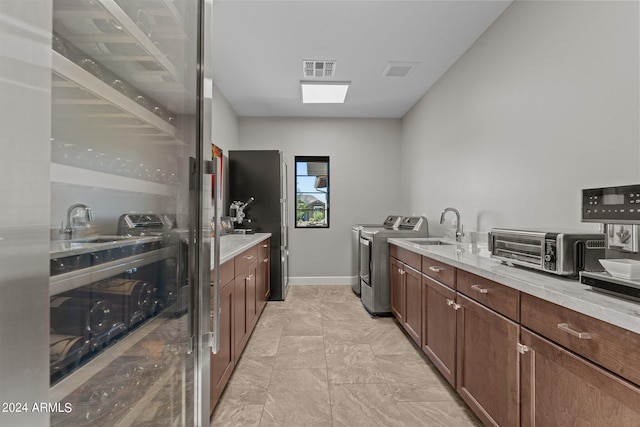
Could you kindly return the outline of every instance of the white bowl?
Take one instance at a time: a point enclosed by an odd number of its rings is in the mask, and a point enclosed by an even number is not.
[[[621,278],[632,279],[640,279],[640,261],[631,259],[601,259],[599,261],[603,266],[612,276]]]

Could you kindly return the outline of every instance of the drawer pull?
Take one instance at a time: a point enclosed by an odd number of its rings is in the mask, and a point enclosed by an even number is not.
[[[268,248],[268,246],[269,245],[265,244],[261,246],[264,248]]]
[[[430,266],[429,269],[430,270],[434,272],[438,273],[444,270],[444,268],[436,266]]]
[[[591,334],[587,332],[579,332],[572,329],[571,329],[567,323],[561,323],[557,325],[557,328],[574,336],[580,339],[591,339]]]
[[[473,285],[472,284],[471,289],[478,292],[482,294],[486,294],[488,293],[488,289],[482,287],[478,285]]]
[[[253,255],[248,255],[244,257],[244,258],[248,260],[253,259]]]
[[[458,304],[454,301],[450,299],[447,299],[447,305],[452,307],[455,310],[457,310],[461,308],[461,305]]]

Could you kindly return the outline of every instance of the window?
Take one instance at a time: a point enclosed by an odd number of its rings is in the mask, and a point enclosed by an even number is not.
[[[295,214],[296,220],[296,228],[329,228],[329,156],[295,156],[295,163],[296,191],[296,210]]]

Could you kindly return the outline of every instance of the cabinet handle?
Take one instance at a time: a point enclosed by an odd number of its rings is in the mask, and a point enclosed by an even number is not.
[[[251,274],[245,278],[248,280],[252,280],[252,279],[254,275],[255,274]]]
[[[405,271],[401,269],[398,269],[398,271],[400,275],[404,275],[405,273]]]
[[[590,339],[592,338],[590,333],[586,332],[579,332],[572,329],[571,329],[567,323],[561,323],[557,325],[557,328],[576,337],[580,339]]]
[[[261,246],[264,248],[268,248],[268,246],[269,245],[265,244]]]
[[[455,310],[457,310],[461,308],[461,305],[458,304],[454,301],[450,299],[446,299],[447,303],[447,305],[452,307]]]
[[[430,270],[434,272],[438,273],[446,269],[441,267],[435,266],[430,266],[429,269]]]
[[[248,260],[253,259],[253,255],[248,255],[244,257],[244,258]]]
[[[488,293],[488,289],[482,287],[478,285],[473,285],[472,284],[471,289],[478,292],[482,294],[484,294]]]
[[[267,263],[269,260],[269,258],[265,258],[263,261],[263,263]]]

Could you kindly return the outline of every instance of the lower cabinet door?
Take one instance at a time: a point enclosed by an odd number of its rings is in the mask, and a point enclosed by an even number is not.
[[[519,325],[489,309],[458,293],[456,301],[459,307],[457,311],[457,354],[456,389],[462,398],[483,422],[487,426],[502,426],[507,427],[520,426],[518,385],[519,361],[517,349]]]
[[[450,384],[455,388],[456,354],[456,312],[455,308],[456,292],[450,288],[428,277],[422,275],[422,317],[423,321],[422,342],[422,349],[436,367]]]
[[[417,345],[420,346],[422,338],[422,293],[421,275],[419,272],[405,265],[404,271],[405,305],[404,328]]]
[[[392,313],[401,324],[404,324],[405,306],[405,294],[404,265],[391,256],[390,261],[390,289],[391,309]]]
[[[557,427],[572,426],[605,426],[628,427],[640,425],[640,388],[591,363],[586,360],[523,328],[521,334],[521,343],[527,347],[525,352],[521,357],[521,402],[523,426]]]
[[[233,294],[234,286],[232,282],[220,291],[219,331],[220,344],[218,353],[211,355],[211,412],[213,412],[214,408],[222,393],[227,382],[230,377],[234,367],[234,340],[232,327],[233,305]],[[212,298],[212,304],[214,303]]]
[[[256,288],[256,269],[255,266],[250,270],[250,273],[246,275],[245,280],[245,321],[246,328],[245,332],[248,336],[257,322],[258,312],[258,302]]]
[[[246,342],[245,337],[247,328],[246,317],[246,285],[244,276],[236,277],[234,282],[233,301],[233,325],[234,347],[234,351],[236,362],[238,360]]]

